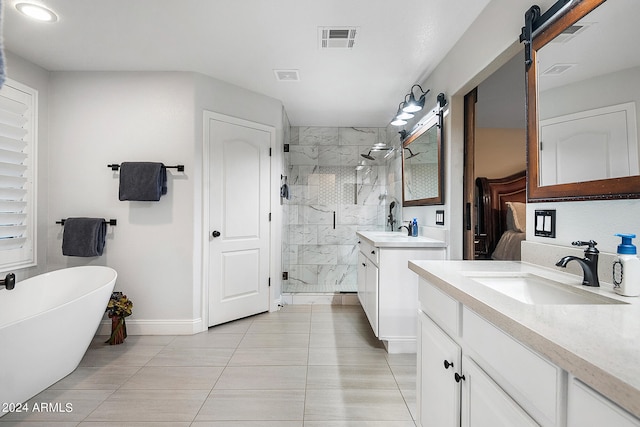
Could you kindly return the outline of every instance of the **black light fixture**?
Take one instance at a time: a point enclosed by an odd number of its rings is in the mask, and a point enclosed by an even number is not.
[[[419,84],[414,84],[411,88],[409,95],[409,100],[405,104],[402,111],[409,113],[413,113],[419,111],[424,107],[426,95],[430,92],[430,90],[424,91]],[[412,89],[417,88],[415,87],[419,88],[422,93],[417,101]]]
[[[410,119],[414,117],[414,114],[404,111],[404,107],[406,106],[406,102],[401,102],[399,105],[397,113],[395,118],[401,120],[405,120]]]

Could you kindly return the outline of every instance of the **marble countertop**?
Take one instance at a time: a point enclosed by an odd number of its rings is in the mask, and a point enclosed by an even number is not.
[[[468,307],[521,342],[543,355],[551,361],[592,387],[636,416],[640,418],[640,298],[624,297],[615,294],[611,285],[601,282],[601,288],[581,287],[582,277],[553,270],[522,262],[500,261],[409,261],[409,268],[423,278]],[[523,303],[470,279],[470,272],[485,272],[534,274],[629,304],[594,304],[532,305]]]
[[[376,247],[387,248],[417,248],[421,247],[430,248],[435,248],[446,247],[446,242],[428,237],[422,236],[413,237],[401,232],[367,231],[358,231],[356,234],[362,239],[366,240],[370,244]]]

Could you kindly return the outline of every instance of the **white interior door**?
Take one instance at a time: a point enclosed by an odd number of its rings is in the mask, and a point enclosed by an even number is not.
[[[273,134],[270,128],[241,120],[209,117],[209,248],[209,326],[215,325],[269,310],[270,220],[270,158],[269,153]]]
[[[540,121],[540,186],[560,184],[637,175],[639,171],[638,147],[635,114],[635,105],[629,103],[596,109]]]

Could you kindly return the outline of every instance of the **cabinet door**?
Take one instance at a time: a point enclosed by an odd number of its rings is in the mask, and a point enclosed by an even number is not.
[[[573,376],[569,382],[568,399],[568,412],[567,427],[597,427],[604,426],[627,427],[635,427],[640,426],[640,420],[636,418],[589,387],[578,380]]]
[[[461,348],[427,316],[423,312],[419,312],[419,318],[417,380],[418,423],[423,427],[437,426],[442,427],[458,427],[460,423],[460,387],[454,378],[455,373],[459,371],[461,364]]]
[[[378,267],[368,260],[366,261],[365,282],[365,311],[375,335],[377,337],[379,336],[378,325]]]
[[[462,359],[463,372],[462,387],[462,427],[514,427],[539,426],[536,422],[518,405],[477,365],[469,358],[465,356]]]
[[[366,271],[367,259],[363,253],[359,251],[358,255],[357,276],[357,294],[361,305],[363,309],[366,313],[366,301],[365,297],[366,287],[365,285],[366,281]]]

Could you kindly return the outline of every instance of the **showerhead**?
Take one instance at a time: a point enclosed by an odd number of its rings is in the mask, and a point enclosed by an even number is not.
[[[396,205],[396,202],[394,201],[392,201],[389,206],[390,214],[395,207]]]
[[[414,154],[410,148],[409,147],[405,147],[405,149],[409,151],[410,155],[404,159],[406,160],[410,159],[419,155],[420,154],[422,154],[419,152]]]
[[[374,161],[376,160],[375,158],[371,156],[371,151],[373,150],[369,150],[368,154],[361,154],[362,157],[366,159]]]

